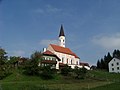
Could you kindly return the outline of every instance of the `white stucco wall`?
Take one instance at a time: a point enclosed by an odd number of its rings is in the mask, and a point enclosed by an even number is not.
[[[109,65],[109,72],[111,72],[120,73],[120,64],[120,60],[116,58],[114,58],[109,62],[108,67]],[[119,64],[117,64],[118,62]],[[119,69],[118,70],[118,68],[119,68]]]
[[[63,47],[65,47],[65,36],[60,36],[59,39],[59,45]]]

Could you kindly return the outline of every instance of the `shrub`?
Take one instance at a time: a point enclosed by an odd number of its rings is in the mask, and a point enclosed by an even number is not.
[[[1,65],[0,68],[0,80],[6,77],[12,73],[10,70],[10,68],[5,65]]]
[[[83,67],[84,68],[79,68],[76,66],[74,70],[74,72],[76,75],[77,76],[74,78],[78,79],[84,79],[86,75],[87,71],[87,69]]]
[[[70,67],[66,65],[65,67],[61,69],[61,74],[65,76],[67,76],[71,70],[71,68]]]
[[[47,79],[45,80],[49,79],[53,79],[56,72],[56,70],[55,69],[51,69],[51,66],[45,66],[43,67],[42,67],[40,75],[42,79]]]

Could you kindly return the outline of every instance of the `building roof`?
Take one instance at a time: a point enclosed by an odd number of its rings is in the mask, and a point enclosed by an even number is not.
[[[63,26],[61,25],[59,36],[60,37],[61,36],[65,36]]]
[[[52,56],[56,57],[58,60],[59,61],[61,61],[59,57],[50,51],[48,50],[42,53],[43,55]]]
[[[48,50],[42,53],[45,55],[55,55],[55,54]]]
[[[86,66],[90,67],[88,63],[86,63],[80,62],[81,67],[82,66]]]
[[[119,59],[115,57],[108,62],[110,63],[115,60],[120,61],[120,59]]]
[[[80,58],[68,48],[62,47],[57,45],[51,44],[50,44],[53,49],[57,52],[63,53],[75,56],[75,58]]]

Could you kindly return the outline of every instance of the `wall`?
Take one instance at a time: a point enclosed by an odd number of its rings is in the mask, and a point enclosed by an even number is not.
[[[120,60],[116,58],[114,58],[109,62],[108,66],[109,64],[109,72],[111,72],[120,73]],[[119,66],[119,70],[117,69]],[[119,63],[119,65],[116,64]],[[113,63],[113,67],[112,65]],[[112,70],[113,69],[115,70]]]

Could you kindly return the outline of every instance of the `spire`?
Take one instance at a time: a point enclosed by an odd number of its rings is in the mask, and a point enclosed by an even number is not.
[[[61,25],[59,37],[61,36],[65,36],[64,32],[63,25]]]

